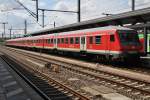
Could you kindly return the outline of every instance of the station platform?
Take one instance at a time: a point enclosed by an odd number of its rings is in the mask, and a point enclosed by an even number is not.
[[[146,54],[148,55],[141,57],[142,66],[143,65],[146,67],[150,68],[150,54]]]
[[[10,68],[8,64],[1,58],[1,53],[0,55],[0,100],[44,100],[43,98],[39,96],[39,94],[30,87],[16,72]]]

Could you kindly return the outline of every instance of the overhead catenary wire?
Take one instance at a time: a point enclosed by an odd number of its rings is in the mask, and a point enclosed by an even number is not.
[[[29,9],[25,6],[18,0],[14,0],[23,7],[32,17],[36,18],[36,14]]]

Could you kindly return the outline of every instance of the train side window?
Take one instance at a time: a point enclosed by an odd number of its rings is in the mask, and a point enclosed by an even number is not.
[[[56,39],[54,39],[54,43],[56,44]]]
[[[79,44],[79,37],[76,37],[75,40],[75,44]]]
[[[47,42],[49,45],[51,42],[51,40],[49,38]]]
[[[95,43],[97,44],[101,44],[101,36],[95,36]]]
[[[73,38],[70,38],[70,44],[73,44],[74,43]]]
[[[115,41],[115,39],[114,35],[110,35],[110,41],[113,42]]]
[[[68,38],[66,38],[65,41],[66,44],[68,44]]]
[[[61,43],[64,43],[64,38],[62,38],[61,41]]]
[[[58,39],[57,41],[58,45],[60,43],[60,39]]]
[[[81,37],[81,44],[85,44],[85,37]]]
[[[92,44],[93,44],[93,37],[89,37],[89,43]]]
[[[51,39],[51,43],[53,43],[53,39]]]

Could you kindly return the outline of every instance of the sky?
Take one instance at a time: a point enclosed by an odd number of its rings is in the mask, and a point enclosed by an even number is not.
[[[4,22],[8,22],[8,24],[6,24],[6,33],[9,34],[9,30],[11,26],[14,29],[24,29],[24,21],[27,20],[27,32],[29,33],[43,29],[41,26],[42,24],[42,14],[40,10],[39,13],[39,20],[38,24],[35,18],[34,18],[16,2],[17,0],[0,0],[0,23]],[[124,12],[131,11],[131,0],[81,0],[81,21],[83,21],[98,18],[106,16],[101,13],[103,13],[116,14]],[[77,21],[77,14],[75,13],[70,13],[52,12],[45,12],[45,29],[54,27],[53,23],[55,22],[57,27],[69,24],[76,23]],[[77,1],[79,0],[39,0],[39,8],[57,10],[62,10],[73,11],[77,11]],[[19,1],[25,6],[33,12],[36,12],[35,7],[36,4],[34,0],[18,0]],[[145,7],[150,7],[150,1],[148,0],[134,0],[136,1],[135,6],[136,4],[136,9],[147,8]],[[24,32],[21,30],[15,30],[11,31],[15,34],[19,34]],[[0,37],[3,31],[3,26],[4,25],[0,24]],[[12,9],[16,8],[19,10],[14,10]]]

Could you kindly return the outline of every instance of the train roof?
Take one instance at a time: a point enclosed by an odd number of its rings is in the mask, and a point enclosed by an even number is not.
[[[114,31],[119,30],[134,30],[132,29],[120,26],[108,26],[106,27],[101,27],[88,29],[79,30],[75,31],[63,32],[62,33],[60,32],[59,34],[63,34],[72,33],[76,33],[89,32],[101,31],[114,30]]]
[[[86,31],[90,31],[91,33],[91,31],[104,30],[114,30],[112,29],[117,30],[134,30],[132,29],[120,26],[106,26],[104,27],[100,27],[87,29],[77,30],[73,31],[61,32],[58,33],[64,33],[73,32]],[[42,30],[31,33],[29,34],[33,34],[37,33],[38,35],[38,33],[47,32],[50,30],[48,29],[44,29],[46,30]],[[48,34],[52,34],[54,33],[50,33]]]
[[[21,38],[11,39],[11,41],[16,40],[20,40],[25,39],[23,40],[37,39],[41,38],[41,37],[45,39],[49,37],[47,36],[53,36],[55,34],[61,34],[59,35],[63,34],[72,33],[73,34],[77,33],[90,32],[100,31],[111,30],[115,30],[113,31],[120,30],[134,30],[132,29],[120,26],[105,26],[107,27],[102,27],[87,29],[73,31],[65,32],[60,33],[62,32],[58,33],[55,33],[43,35],[40,35],[31,37],[27,37]]]

